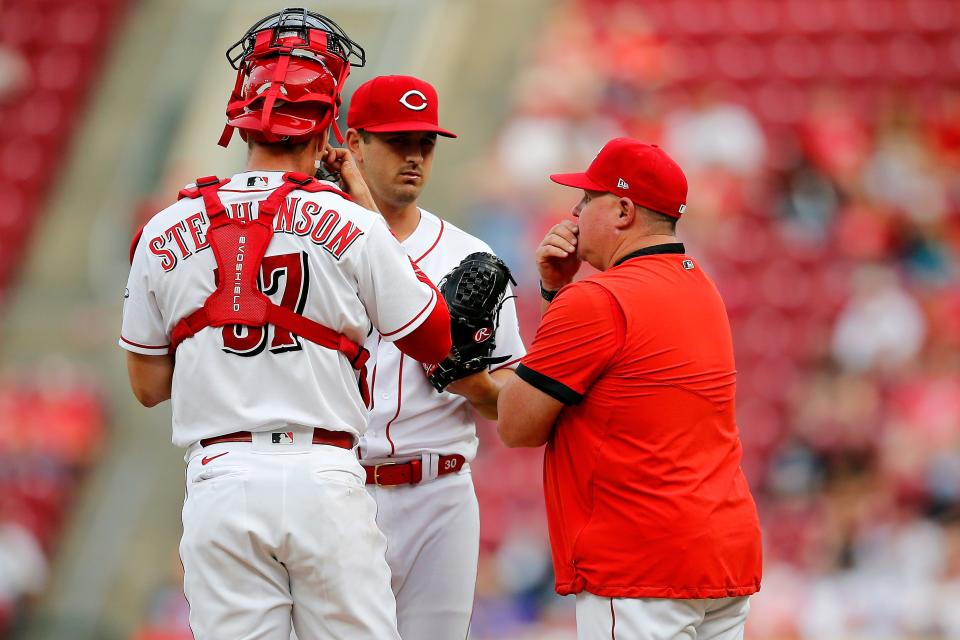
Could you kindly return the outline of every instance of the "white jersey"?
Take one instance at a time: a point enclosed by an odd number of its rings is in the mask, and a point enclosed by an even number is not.
[[[362,344],[375,329],[385,342],[407,336],[427,318],[437,301],[436,292],[416,278],[409,259],[380,216],[329,192],[312,193],[294,189],[275,218],[275,232],[261,267],[260,286],[274,303],[296,311]],[[208,327],[182,343],[177,350],[172,389],[173,443],[184,448],[204,438],[240,431],[264,431],[286,424],[341,430],[360,436],[366,429],[366,409],[359,393],[357,373],[343,355],[271,326],[263,328]],[[216,262],[205,236],[209,222],[201,199],[183,199],[157,214],[145,227],[133,258],[124,307],[120,347],[140,354],[159,355],[166,354],[176,322],[202,306],[215,287]],[[218,192],[230,217],[256,217],[259,205],[282,181],[282,172],[245,172],[236,175]]]
[[[432,453],[446,455],[461,454],[470,462],[476,454],[478,442],[472,408],[467,400],[461,396],[447,392],[438,393],[429,383],[420,363],[401,353],[395,346],[382,341],[380,336],[372,335],[366,345],[376,356],[376,364],[371,375],[371,393],[373,405],[370,415],[368,431],[361,441],[361,455],[363,459],[378,459]],[[415,231],[401,243],[410,257],[433,282],[437,283],[466,256],[474,252],[493,252],[487,244],[427,211],[420,209],[421,219]],[[515,368],[526,351],[520,337],[513,294],[509,284],[495,337],[496,345],[493,356],[508,356],[506,361],[492,367],[491,371],[508,367]]]

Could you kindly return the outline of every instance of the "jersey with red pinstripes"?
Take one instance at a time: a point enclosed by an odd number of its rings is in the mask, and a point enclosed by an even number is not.
[[[463,397],[447,392],[438,393],[427,381],[422,366],[401,353],[395,346],[374,335],[368,341],[366,345],[375,356],[376,365],[371,372],[371,393],[373,405],[370,415],[369,428],[361,442],[361,453],[364,459],[413,456],[423,453],[461,454],[470,462],[476,454],[478,443],[472,409]],[[401,243],[408,254],[432,281],[436,284],[468,254],[479,251],[494,253],[487,244],[427,211],[421,209],[421,219],[413,234]],[[508,288],[500,316],[500,323],[495,335],[496,345],[493,356],[509,356],[504,363],[495,366],[491,369],[515,368],[526,351],[520,337],[513,291]]]

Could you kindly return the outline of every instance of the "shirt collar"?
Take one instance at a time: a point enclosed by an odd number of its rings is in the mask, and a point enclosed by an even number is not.
[[[668,243],[649,246],[630,253],[617,260],[612,266],[615,267],[623,263],[628,260],[639,257],[648,255],[669,254],[685,254],[684,244],[679,243]]]
[[[402,245],[410,257],[416,260],[428,251],[436,243],[441,226],[439,218],[420,208],[420,219],[417,226],[414,230],[411,235],[401,242]]]

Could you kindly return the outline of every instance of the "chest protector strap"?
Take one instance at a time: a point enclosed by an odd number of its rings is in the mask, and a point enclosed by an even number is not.
[[[180,198],[202,198],[209,222],[207,238],[215,257],[218,269],[217,287],[201,307],[182,319],[174,326],[169,353],[173,354],[181,343],[205,328],[232,325],[259,327],[271,324],[326,348],[341,352],[360,374],[360,389],[364,402],[369,406],[369,392],[367,388],[365,365],[370,355],[363,347],[336,331],[289,309],[278,306],[259,290],[257,282],[262,260],[274,233],[273,220],[287,195],[296,188],[311,192],[329,191],[345,197],[343,192],[333,187],[317,183],[313,178],[301,173],[284,173],[282,184],[260,204],[257,219],[243,220],[228,216],[217,191],[229,181],[210,176],[197,179],[195,188],[181,190]]]

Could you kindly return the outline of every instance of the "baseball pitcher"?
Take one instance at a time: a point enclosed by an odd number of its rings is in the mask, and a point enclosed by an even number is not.
[[[389,226],[413,261],[440,287],[453,317],[453,348],[451,356],[426,369],[393,345],[385,334],[373,335],[366,344],[378,353],[371,376],[372,408],[369,428],[360,445],[367,486],[377,503],[377,522],[387,538],[387,560],[392,571],[400,634],[406,640],[461,639],[467,636],[473,603],[479,544],[479,512],[469,467],[479,445],[471,405],[488,418],[495,418],[498,391],[524,353],[509,283],[511,275],[486,244],[416,204],[430,175],[437,136],[456,137],[438,125],[438,94],[428,82],[409,76],[380,76],[360,86],[351,98],[346,143]]]

